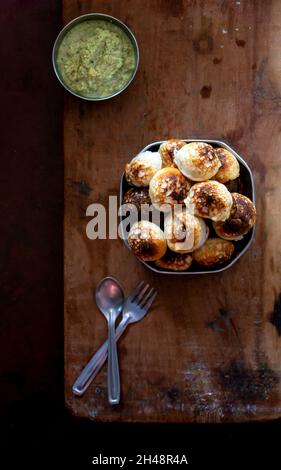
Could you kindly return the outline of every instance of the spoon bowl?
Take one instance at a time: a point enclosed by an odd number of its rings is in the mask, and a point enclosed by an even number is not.
[[[104,315],[108,322],[109,318],[110,313],[116,320],[118,316],[122,311],[124,303],[124,293],[122,288],[115,278],[111,277],[105,277],[99,284],[96,289],[96,302],[100,310]]]
[[[101,311],[109,324],[109,317],[112,316],[116,319],[123,309],[124,301],[124,293],[122,288],[118,282],[112,277],[105,277],[99,284],[96,289],[96,302],[100,311]],[[87,364],[73,385],[72,388],[73,393],[77,396],[82,396],[88,387],[92,380],[92,370],[97,358],[96,354]],[[108,342],[106,342],[105,352],[107,355]],[[106,361],[106,355],[105,357],[103,363]]]

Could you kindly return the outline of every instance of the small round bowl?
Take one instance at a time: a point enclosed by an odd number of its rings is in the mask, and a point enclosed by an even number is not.
[[[139,62],[139,49],[137,41],[133,33],[123,22],[116,18],[106,14],[98,13],[90,13],[78,17],[69,22],[61,31],[57,37],[53,47],[52,56],[52,60],[54,71],[58,79],[65,89],[77,97],[89,101],[99,101],[106,100],[118,95],[124,91],[130,84],[133,80],[136,74],[138,68]],[[74,91],[70,87],[66,85],[58,69],[57,64],[57,56],[58,50],[62,41],[65,36],[75,25],[85,21],[91,20],[95,20],[95,19],[108,21],[115,24],[126,33],[130,40],[132,44],[134,50],[135,56],[135,68],[129,80],[122,88],[115,92],[110,95],[103,97],[93,97],[85,96]]]

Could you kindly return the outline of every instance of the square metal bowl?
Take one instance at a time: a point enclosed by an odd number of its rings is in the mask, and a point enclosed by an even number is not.
[[[240,240],[234,242],[235,248],[234,255],[229,262],[224,263],[218,268],[199,268],[194,262],[187,271],[171,271],[162,269],[155,266],[153,262],[145,262],[138,258],[136,258],[148,268],[153,271],[160,274],[179,275],[198,275],[212,273],[218,273],[224,271],[232,266],[248,249],[252,243],[255,231],[255,226]],[[240,165],[240,180],[242,184],[242,193],[255,203],[255,193],[253,175],[251,170],[243,158],[239,155],[228,145],[222,141],[201,139],[180,139],[187,143],[192,142],[204,142],[210,144],[215,148],[218,147],[222,147],[231,152],[237,159]],[[120,206],[122,203],[124,195],[131,187],[127,182],[124,173],[122,174],[120,185]],[[143,148],[140,153],[146,151],[158,151],[161,144],[167,141],[159,141],[150,144]],[[127,241],[127,238],[121,223],[121,232],[123,241],[129,250],[131,251]],[[215,236],[215,233],[209,224],[210,230],[210,236]]]

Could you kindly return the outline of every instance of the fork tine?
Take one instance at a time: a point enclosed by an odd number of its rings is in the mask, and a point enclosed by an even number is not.
[[[150,286],[148,285],[150,284],[146,284],[134,300],[135,303],[140,304],[144,298],[144,296]]]
[[[139,305],[141,308],[144,304],[145,305],[146,302],[154,291],[155,291],[154,288],[151,288],[148,293],[147,292],[145,296],[143,296],[143,297],[139,303]]]
[[[141,281],[138,285],[131,293],[128,297],[128,300],[132,301],[134,299],[141,289],[143,287],[144,281]]]
[[[149,298],[148,302],[142,307],[145,312],[146,313],[149,309],[151,306],[157,295],[157,291],[155,291],[155,293],[151,296],[153,297]]]

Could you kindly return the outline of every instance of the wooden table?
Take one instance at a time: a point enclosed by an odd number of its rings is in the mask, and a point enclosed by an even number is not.
[[[281,417],[280,362],[281,307],[280,286],[281,255],[280,251],[281,109],[281,1],[246,1],[152,0],[84,1],[64,0],[64,23],[83,13],[96,11],[110,14],[123,20],[135,33],[140,47],[140,66],[135,80],[125,93],[109,101],[90,104],[66,94],[64,129],[65,165],[65,398],[67,407],[76,415],[102,421],[157,422],[238,422]],[[248,253],[231,269],[221,274],[192,278],[163,276],[150,272],[128,252],[121,240],[89,240],[86,235],[86,226],[90,219],[84,215],[91,202],[108,203],[108,195],[117,195],[121,172],[126,162],[148,143],[170,137],[187,138],[213,138],[227,141],[246,159],[253,171],[256,185],[258,220],[255,241]],[[106,325],[94,302],[94,289],[100,279],[108,274],[116,276],[128,293],[140,279],[145,279],[159,290],[158,300],[151,312],[140,324],[132,326],[118,344],[122,384],[122,404],[111,408],[107,402],[105,368],[82,398],[73,397],[71,390],[72,384],[85,363],[106,337]]]

